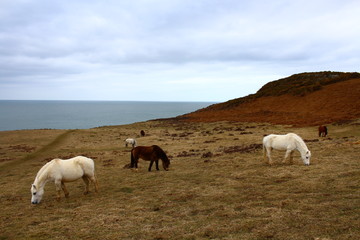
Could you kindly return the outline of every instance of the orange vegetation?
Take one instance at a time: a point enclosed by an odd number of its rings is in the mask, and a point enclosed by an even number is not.
[[[228,102],[220,104],[216,104],[204,109],[178,117],[186,121],[199,122],[233,121],[246,122],[266,122],[276,124],[287,124],[297,126],[307,126],[331,123],[355,119],[360,118],[360,78],[355,78],[342,81],[319,87],[319,89],[306,94],[287,94],[257,97],[258,93],[244,98],[232,100]]]

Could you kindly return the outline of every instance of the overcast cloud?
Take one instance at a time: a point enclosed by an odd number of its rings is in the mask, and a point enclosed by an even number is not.
[[[100,1],[90,0],[0,0],[0,99],[82,100],[128,100],[161,101],[224,101],[254,93],[265,83],[297,73],[319,71],[359,71],[360,61],[360,1],[356,0],[243,0],[107,0]]]

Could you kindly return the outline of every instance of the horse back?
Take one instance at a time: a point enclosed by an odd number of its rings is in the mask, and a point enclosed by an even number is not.
[[[263,143],[264,147],[277,149],[280,150],[285,150],[291,147],[291,148],[295,146],[295,139],[294,135],[298,136],[297,135],[292,133],[288,133],[290,134],[282,135],[271,134],[265,137],[264,136]]]
[[[82,156],[78,156],[74,158],[73,158],[76,165],[80,166],[86,173],[89,172],[93,172],[95,168],[95,166],[94,161],[90,158],[89,158]]]
[[[152,160],[153,156],[154,157],[153,153],[153,149],[152,146],[137,146],[131,150],[131,155],[136,159],[140,158],[144,160]]]
[[[59,163],[64,180],[71,181],[83,176],[83,175],[92,176],[94,175],[95,167],[94,161],[92,159],[82,156],[78,156],[67,160],[59,160],[58,164]]]
[[[153,146],[138,146],[132,149],[131,153],[134,158],[140,158],[144,160],[152,160],[161,158],[162,160],[165,156],[167,158],[165,153],[160,147],[156,145],[151,145]]]

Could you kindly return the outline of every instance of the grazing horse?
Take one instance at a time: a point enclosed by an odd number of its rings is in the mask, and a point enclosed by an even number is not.
[[[148,171],[151,171],[152,166],[155,161],[156,165],[156,170],[159,170],[158,164],[158,160],[161,159],[162,161],[163,166],[164,170],[168,171],[169,169],[170,161],[167,156],[165,152],[158,146],[156,145],[152,145],[154,146],[140,146],[136,147],[131,150],[131,161],[130,168],[137,168],[138,166],[138,159],[140,158],[144,160],[150,161],[150,165],[149,166]]]
[[[283,161],[285,163],[290,156],[290,163],[292,163],[294,150],[298,150],[300,152],[302,160],[305,165],[310,165],[311,152],[308,149],[305,143],[300,136],[293,133],[289,133],[285,135],[277,135],[273,134],[263,137],[263,144],[264,160],[267,161],[267,157],[270,165],[273,163],[271,157],[271,153],[272,149],[282,150],[286,150],[285,157]]]
[[[94,161],[88,157],[78,156],[67,160],[58,159],[54,159],[47,163],[39,170],[37,174],[34,182],[31,187],[31,192],[32,196],[31,201],[32,204],[39,204],[43,196],[45,184],[49,181],[54,181],[56,186],[57,194],[57,200],[60,200],[61,196],[61,190],[63,190],[66,198],[70,195],[63,182],[70,182],[82,178],[85,183],[85,190],[84,194],[89,193],[89,181],[95,184],[95,191],[98,192],[98,188],[97,181],[95,177],[95,170]]]
[[[143,138],[145,135],[145,134],[144,130],[142,130],[141,129],[140,134]]]
[[[326,137],[328,133],[327,127],[325,126],[320,125],[318,129],[319,135],[319,137]]]
[[[129,138],[125,140],[125,146],[128,147],[128,144],[132,145],[133,148],[137,146],[137,141],[135,139]]]

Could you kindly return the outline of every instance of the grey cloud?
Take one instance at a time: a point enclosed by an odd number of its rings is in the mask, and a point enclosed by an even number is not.
[[[137,75],[137,71],[149,71],[147,76],[160,77],[167,79],[182,75],[184,65],[190,68],[201,64],[211,70],[214,66],[232,64],[251,70],[271,66],[271,69],[264,69],[263,75],[269,75],[269,71],[273,71],[273,75],[281,75],[289,72],[314,69],[327,70],[346,70],[358,67],[360,49],[357,40],[360,35],[358,28],[360,4],[356,1],[334,1],[316,0],[311,2],[278,0],[274,1],[242,1],[228,0],[192,1],[188,0],[170,1],[159,0],[147,1],[48,1],[44,0],[24,1],[0,1],[0,82],[23,79],[47,78],[50,83],[54,78],[65,81],[70,78],[85,79],[105,76],[122,76],[122,79],[138,79],[138,81],[148,81],[145,74]],[[155,65],[167,66],[170,70],[154,74]],[[241,70],[232,72],[237,76],[241,75]],[[334,66],[341,66],[341,69],[328,69]],[[231,73],[225,71],[223,75],[229,77]],[[246,77],[250,74],[246,72],[242,77]],[[164,76],[169,71],[172,75]]]

